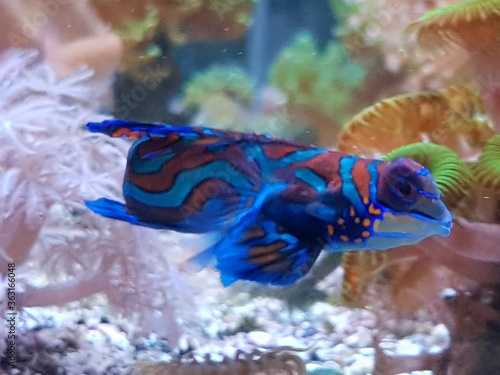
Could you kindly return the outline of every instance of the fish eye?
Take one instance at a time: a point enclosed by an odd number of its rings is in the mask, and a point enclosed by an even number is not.
[[[395,182],[394,185],[393,191],[395,192],[397,196],[405,200],[406,201],[413,201],[415,190],[415,188],[413,184],[406,180],[400,179]]]

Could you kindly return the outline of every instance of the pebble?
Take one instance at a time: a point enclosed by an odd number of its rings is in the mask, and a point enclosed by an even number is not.
[[[399,356],[416,356],[422,353],[422,346],[415,342],[410,339],[402,339],[397,342],[395,348],[395,354]]]
[[[301,349],[306,349],[307,347],[304,342],[299,341],[296,337],[292,336],[284,336],[286,337],[278,338],[276,341],[276,345],[279,346],[287,346],[292,348]]]
[[[258,347],[265,346],[270,346],[273,340],[273,336],[270,333],[262,331],[252,331],[247,334],[247,337],[250,343],[251,343]]]
[[[332,368],[328,368],[317,366],[319,367],[314,368],[310,368],[306,365],[307,374],[310,375],[343,375],[343,373],[336,369]]]
[[[445,325],[443,324],[438,324],[431,329],[430,334],[434,339],[434,343],[439,345],[440,344],[447,347],[449,345],[450,341],[450,335],[449,331]]]
[[[374,366],[374,360],[373,358],[369,358],[362,356],[351,365],[345,368],[343,374],[346,375],[365,375],[370,374],[373,372]]]
[[[356,333],[355,333],[345,338],[344,343],[349,346],[355,348],[360,348],[370,346],[373,344],[373,336],[372,332],[368,329],[361,326],[357,328]]]
[[[322,348],[314,351],[314,357],[317,358],[316,361],[324,361],[331,360],[336,354],[336,353],[333,349],[327,348]]]
[[[335,346],[331,349],[333,354],[337,356],[347,356],[354,351],[349,347],[343,343],[341,343]]]

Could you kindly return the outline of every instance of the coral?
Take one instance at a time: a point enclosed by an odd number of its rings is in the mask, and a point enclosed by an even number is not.
[[[400,147],[383,156],[383,160],[390,161],[400,157],[408,157],[427,167],[431,172],[435,179],[443,200],[450,209],[456,206],[459,201],[467,195],[473,186],[474,182],[472,174],[467,165],[460,159],[456,153],[446,147],[430,143],[417,143]]]
[[[169,35],[180,41],[186,40],[195,41],[220,40],[232,40],[242,38],[247,28],[251,22],[251,16],[255,0],[210,0],[206,1],[194,0],[184,1],[170,0],[169,5],[174,3],[179,16],[176,20],[172,20],[173,13],[171,7],[167,6],[160,6],[160,10],[164,23]],[[157,1],[161,5],[166,3],[161,0]]]
[[[497,86],[500,79],[500,73],[497,68],[497,62],[500,57],[500,49],[497,36],[500,29],[500,2],[493,0],[469,0],[446,7],[437,9],[426,14],[419,20],[408,26],[406,33],[410,35],[416,35],[417,42],[422,49],[427,51],[444,50],[448,54],[448,47],[456,45],[462,48],[462,54],[468,57],[467,63],[475,72],[477,85],[482,94],[486,107],[493,122],[497,129],[500,129],[500,112],[498,104],[500,100],[500,91]]]
[[[25,0],[14,0],[0,4],[0,20],[5,37],[0,42],[0,50],[6,50],[10,48],[36,48],[43,52],[44,59],[50,63],[60,76],[70,75],[78,66],[85,65],[93,69],[100,78],[106,77],[113,73],[120,61],[122,54],[122,47],[120,39],[113,33],[108,30],[95,14],[87,2],[82,2],[73,0],[64,2],[52,1],[33,2]]]
[[[448,120],[459,124],[469,121],[468,129],[462,129],[462,150],[468,150],[471,146],[482,151],[479,161],[473,165],[472,170],[451,150],[433,143],[406,145],[384,156],[389,160],[401,156],[412,157],[429,168],[435,177],[440,191],[447,203],[453,210],[455,218],[454,227],[449,238],[433,237],[415,245],[401,247],[396,250],[382,253],[359,252],[343,255],[344,276],[343,300],[351,306],[372,308],[379,313],[378,336],[376,343],[376,373],[381,374],[423,370],[432,370],[438,373],[470,374],[475,373],[496,373],[500,368],[496,346],[498,342],[498,325],[500,317],[498,291],[500,257],[497,250],[500,232],[499,198],[495,174],[495,161],[498,157],[498,135],[486,124],[477,127],[477,120],[466,120],[480,109],[480,103],[471,99],[468,95],[460,95],[460,90],[442,90],[432,113],[418,117],[416,128],[442,127]],[[427,320],[444,323],[450,332],[452,342],[444,352],[437,354],[427,354],[414,357],[395,357],[384,352],[380,346],[385,334],[392,331],[386,323],[396,318],[397,322],[425,312]],[[391,120],[399,124],[409,121],[408,112],[388,108],[394,112]],[[366,128],[372,128],[375,135],[377,121],[387,120],[374,111],[373,117],[366,119]],[[443,140],[434,132],[427,132],[429,141]],[[359,142],[372,133],[368,131],[357,138]],[[464,364],[462,360],[465,352],[471,360]],[[381,146],[373,148],[373,153],[380,152]],[[402,136],[411,137],[405,131],[401,129]],[[412,115],[424,112],[413,109]],[[432,123],[437,119],[444,124]],[[465,216],[475,221],[466,221]]]
[[[170,375],[176,374],[180,375],[197,374],[203,375],[232,374],[252,375],[263,374],[277,374],[306,375],[305,365],[298,356],[283,351],[288,348],[278,349],[268,352],[263,352],[256,350],[249,353],[238,351],[233,359],[226,357],[220,362],[213,361],[208,354],[202,361],[198,361],[193,357],[186,359],[178,359],[168,363],[158,363],[140,362],[135,366],[136,370],[136,375]]]
[[[123,61],[121,69],[129,72],[134,71],[151,61],[158,60],[161,56],[161,49],[154,41],[157,34],[157,30],[159,26],[159,13],[157,8],[151,6],[145,10],[144,18],[141,19],[127,18],[120,20],[119,26],[115,28],[117,34],[123,42],[124,46],[124,54],[126,58]]]
[[[439,88],[456,82],[469,83],[471,78],[470,72],[463,68],[466,59],[459,53],[434,59],[424,56],[415,54],[412,45],[403,44],[403,32],[407,25],[429,10],[455,2],[457,0],[402,0],[361,0],[345,1],[331,1],[333,8],[340,17],[340,28],[338,34],[342,39],[351,57],[362,63],[366,68],[366,77],[364,86],[353,99],[360,104],[358,109],[370,104],[385,97],[393,96],[403,92],[412,92]]]
[[[102,100],[108,93],[109,88],[107,80],[92,80],[92,71],[80,70],[62,79],[31,50],[12,50],[0,56],[0,78],[2,89],[0,96],[0,138],[4,145],[0,153],[0,201],[4,210],[0,218],[0,273],[6,273],[8,263],[15,262],[18,276],[16,308],[68,303],[103,291],[114,305],[127,314],[137,316],[141,321],[136,333],[155,331],[170,338],[174,344],[179,334],[171,304],[177,282],[172,276],[174,271],[164,257],[157,234],[146,233],[147,229],[131,228],[124,224],[107,221],[86,212],[82,201],[104,195],[119,195],[128,145],[124,140],[114,140],[87,133],[83,127],[86,122],[103,118],[98,114]]]
[[[255,113],[250,113],[249,109],[253,99],[253,94],[254,84],[252,80],[241,68],[233,67],[214,66],[197,74],[185,85],[183,103],[185,107],[191,109],[196,108],[198,112],[192,121],[192,125],[204,125],[209,124],[214,127],[241,131],[248,130],[248,125],[255,122],[256,118]]]
[[[244,105],[249,105],[253,97],[253,82],[242,69],[235,67],[214,66],[195,75],[185,86],[184,103],[187,106],[197,106],[201,105],[209,98],[214,95],[226,95],[238,102]]]
[[[430,141],[449,147],[463,158],[469,159],[477,156],[488,137],[495,133],[488,123],[478,117],[482,112],[482,104],[475,91],[465,86],[457,85],[438,91],[423,92],[412,94],[405,94],[383,100],[370,107],[366,108],[351,119],[344,127],[339,135],[338,146],[340,151],[368,156],[379,156],[392,150],[410,143]]]
[[[475,177],[479,184],[488,189],[493,189],[498,192],[500,192],[500,134],[496,134],[489,139],[484,148],[478,162],[474,165],[473,170]]]
[[[154,24],[145,22],[148,18],[148,11],[153,8],[158,16],[158,21],[157,33],[165,33],[171,39],[178,43],[189,41],[201,41],[228,40],[241,38],[249,24],[254,2],[250,0],[212,0],[208,1],[194,0],[185,1],[171,0],[150,0],[138,2],[134,0],[93,0],[92,2],[102,19],[117,28],[132,31],[132,29],[126,27],[123,23],[135,24],[134,29],[140,31],[137,27],[142,26],[144,31]],[[138,41],[142,43],[149,38]]]
[[[306,121],[312,128],[316,135],[319,146],[332,145],[341,124],[350,114],[345,112],[350,103],[353,91],[363,83],[364,77],[364,66],[351,60],[341,42],[332,41],[326,46],[325,50],[320,52],[312,36],[307,33],[302,33],[286,48],[279,55],[270,70],[270,82],[283,93],[288,100],[287,107],[292,116],[296,116]]]
[[[488,49],[493,44],[497,44],[497,36],[500,31],[500,2],[496,0],[469,0],[432,10],[426,13],[417,21],[411,24],[406,30],[407,34],[415,33],[419,45],[426,50],[441,49],[447,49],[447,46],[457,44],[467,49],[478,49],[476,50]]]
[[[365,298],[365,294],[369,285],[380,271],[385,267],[388,262],[389,253],[386,251],[355,251],[342,254],[342,265],[344,272],[341,293],[341,302],[347,306],[357,308],[364,307],[367,302]]]

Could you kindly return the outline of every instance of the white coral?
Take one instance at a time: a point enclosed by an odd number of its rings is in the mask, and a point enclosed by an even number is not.
[[[121,183],[129,142],[87,132],[84,123],[103,119],[99,112],[109,89],[109,81],[94,79],[91,71],[82,69],[60,80],[51,68],[39,59],[36,52],[24,50],[11,50],[0,56],[0,187],[0,250],[0,270],[5,270],[7,262],[15,262],[19,272],[43,271],[45,286],[41,288],[23,285],[24,292],[18,297],[18,306],[37,306],[66,303],[102,291],[125,313],[140,313],[144,322],[155,323],[154,316],[161,316],[161,326],[142,326],[174,341],[179,337],[167,292],[170,282],[168,261],[162,256],[157,232],[141,228],[131,228],[129,224],[105,219],[87,211],[82,204],[84,200],[113,195],[117,197],[121,194]]]

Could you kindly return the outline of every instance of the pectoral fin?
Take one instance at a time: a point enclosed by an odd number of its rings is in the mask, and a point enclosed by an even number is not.
[[[335,221],[341,214],[345,209],[349,207],[351,203],[347,197],[340,193],[327,191],[319,194],[318,199],[313,202],[309,203],[306,208],[306,212],[312,216],[317,218],[321,220],[326,223],[331,223]]]
[[[222,283],[226,286],[231,284],[238,280],[248,280],[270,285],[289,285],[306,275],[311,268],[318,256],[322,247],[320,243],[313,241],[303,240],[283,231],[281,227],[271,220],[261,220],[243,230],[234,227],[225,238],[208,250],[215,255],[216,263],[215,267],[220,271]],[[207,258],[201,255],[199,260]]]

